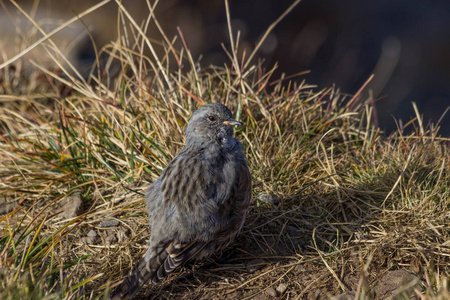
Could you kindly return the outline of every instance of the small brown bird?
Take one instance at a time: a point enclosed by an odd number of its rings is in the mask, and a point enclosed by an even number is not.
[[[233,137],[233,125],[241,125],[233,117],[231,112],[226,106],[219,103],[212,103],[200,107],[192,116],[186,129],[186,144],[168,165],[161,175],[148,189],[145,196],[146,206],[150,221],[151,233],[146,253],[130,274],[113,292],[112,299],[131,299],[145,283],[151,280],[152,284],[157,284],[178,267],[189,261],[208,256],[226,247],[240,231],[244,223],[251,199],[251,176],[242,149],[242,144]]]

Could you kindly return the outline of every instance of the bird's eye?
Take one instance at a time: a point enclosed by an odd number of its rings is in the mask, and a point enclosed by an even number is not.
[[[216,119],[216,117],[214,116],[208,116],[208,120],[212,122],[214,122]]]

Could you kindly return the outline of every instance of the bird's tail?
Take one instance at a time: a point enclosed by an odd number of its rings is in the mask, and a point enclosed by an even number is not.
[[[150,281],[154,284],[156,284],[163,280],[167,275],[174,271],[177,267],[198,256],[199,253],[209,244],[204,242],[192,241],[193,242],[183,244],[181,243],[171,243],[167,246],[159,247],[156,255],[153,255],[151,259],[149,260],[142,258],[134,268],[130,275],[124,279],[122,283],[115,288],[110,298],[114,300],[123,299],[131,299],[140,289],[146,282]]]
[[[144,284],[152,279],[152,282],[155,283],[154,277],[157,273],[160,266],[166,259],[168,255],[166,251],[163,251],[148,261],[144,257],[139,261],[132,271],[130,275],[125,278],[122,283],[115,288],[111,296],[111,300],[126,299],[130,299],[141,289]]]

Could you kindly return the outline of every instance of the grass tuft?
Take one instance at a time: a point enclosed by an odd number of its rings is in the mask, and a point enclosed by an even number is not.
[[[394,271],[407,271],[415,279],[400,285],[392,295],[406,297],[412,295],[425,299],[449,299],[450,257],[450,188],[449,139],[439,137],[438,127],[425,127],[416,107],[416,117],[388,137],[374,126],[374,99],[362,99],[359,92],[353,96],[343,94],[336,88],[321,89],[301,81],[301,73],[296,77],[273,78],[274,68],[268,69],[238,49],[239,40],[230,34],[231,47],[225,47],[231,63],[221,66],[200,67],[191,55],[181,29],[178,33],[184,47],[178,50],[161,30],[163,44],[151,41],[145,34],[148,24],[160,25],[152,14],[142,27],[129,16],[124,7],[118,5],[122,27],[120,39],[100,49],[87,79],[81,77],[60,52],[48,46],[43,39],[26,51],[39,49],[55,62],[52,66],[26,61],[19,55],[1,68],[0,95],[0,299],[100,299],[118,279],[125,275],[142,255],[149,233],[142,194],[184,144],[183,130],[193,111],[204,103],[221,102],[229,106],[243,126],[237,128],[236,136],[244,145],[253,179],[253,205],[241,235],[224,254],[229,260],[222,266],[206,260],[180,270],[158,286],[146,286],[142,292],[157,298],[250,298],[273,291],[286,299],[325,298],[346,293],[360,299],[383,297],[382,281]],[[81,199],[83,210],[73,215],[65,214],[74,199]]]

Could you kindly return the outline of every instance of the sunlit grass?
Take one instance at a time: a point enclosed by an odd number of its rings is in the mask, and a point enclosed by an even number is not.
[[[288,79],[273,78],[273,70],[246,59],[236,48],[227,48],[231,63],[224,66],[205,66],[199,71],[185,43],[183,49],[176,49],[166,37],[164,45],[153,44],[121,7],[128,36],[99,50],[97,60],[88,79],[79,78],[74,70],[64,69],[64,57],[55,58],[55,66],[51,68],[32,61],[31,73],[21,59],[3,68],[0,103],[0,299],[98,298],[131,269],[134,262],[141,257],[149,233],[141,195],[184,144],[183,130],[192,112],[202,103],[219,102],[226,104],[243,124],[236,132],[237,138],[242,141],[252,174],[254,203],[241,237],[232,245],[234,255],[224,267],[197,268],[194,276],[174,280],[183,270],[169,279],[169,284],[146,288],[157,297],[180,297],[188,292],[200,296],[208,292],[223,296],[236,292],[245,299],[260,294],[269,287],[283,281],[290,283],[290,298],[313,295],[320,290],[323,297],[353,290],[360,299],[372,297],[374,280],[388,269],[409,269],[421,279],[414,292],[424,299],[446,299],[449,293],[450,233],[450,172],[448,140],[439,136],[437,128],[424,128],[420,114],[391,136],[385,137],[373,124],[373,99],[344,95],[336,88],[319,88],[306,84],[300,76]],[[84,213],[71,219],[60,218],[63,201],[73,194],[79,194],[84,204]],[[263,258],[264,269],[259,273],[247,272],[243,264],[256,258]],[[261,201],[261,195],[273,195],[281,200],[273,205]],[[353,274],[360,279],[352,286],[345,282],[346,274]],[[91,244],[84,239],[92,229],[99,234]],[[298,266],[307,266],[315,276],[308,278]],[[102,227],[101,221],[118,220],[112,228]],[[163,55],[147,55],[156,46]],[[47,48],[49,56],[56,55],[51,48]]]

